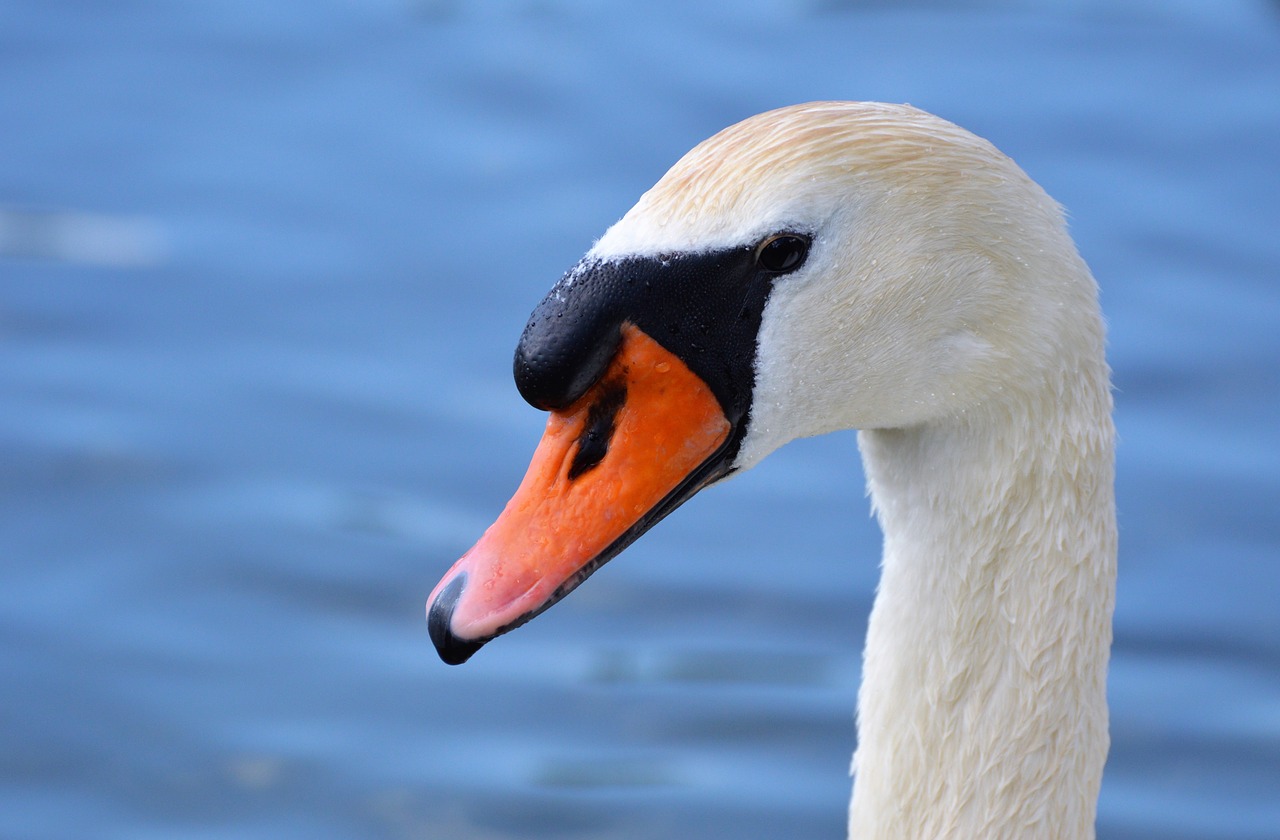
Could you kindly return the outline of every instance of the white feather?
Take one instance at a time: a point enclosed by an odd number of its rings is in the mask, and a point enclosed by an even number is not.
[[[747,469],[789,439],[857,427],[872,503],[885,535],[882,579],[870,620],[860,695],[850,836],[863,840],[1091,838],[1108,741],[1105,678],[1111,634],[1116,549],[1110,385],[1096,285],[1065,230],[1060,208],[1010,160],[973,134],[910,107],[862,103],[816,103],[763,114],[727,129],[691,151],[592,248],[594,259],[748,245],[775,231],[800,230],[814,237],[804,268],[776,282],[761,325],[750,426],[735,465]]]

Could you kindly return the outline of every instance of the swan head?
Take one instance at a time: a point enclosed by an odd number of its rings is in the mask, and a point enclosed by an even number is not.
[[[461,663],[486,641],[538,615],[700,488],[754,464],[788,440],[843,429],[907,428],[998,406],[1013,394],[1032,389],[1076,342],[1069,333],[1099,328],[1070,314],[1097,294],[1065,231],[1060,210],[1015,164],[984,140],[915,108],[869,103],[811,103],[761,114],[722,131],[690,151],[565,275],[535,309],[515,351],[515,380],[524,398],[552,414],[525,480],[494,526],[444,577],[428,601],[428,625],[442,659]]]

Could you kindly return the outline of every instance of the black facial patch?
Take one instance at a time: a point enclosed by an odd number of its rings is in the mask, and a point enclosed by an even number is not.
[[[777,274],[759,266],[754,245],[706,252],[602,261],[586,259],[564,276],[532,314],[517,347],[514,362],[515,379],[522,396],[537,408],[562,410],[583,395],[603,374],[619,345],[621,326],[629,321],[683,361],[710,388],[734,430],[726,456],[731,460],[745,431],[753,387],[757,336],[765,303]]]
[[[588,419],[578,440],[578,447],[568,471],[568,479],[572,481],[599,464],[605,456],[615,430],[615,421],[618,413],[625,403],[627,394],[625,383],[610,381],[602,386],[599,398],[588,408]]]

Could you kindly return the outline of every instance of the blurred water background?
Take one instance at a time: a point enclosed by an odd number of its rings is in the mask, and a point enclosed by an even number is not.
[[[793,444],[755,471],[696,498],[548,614],[455,669],[438,663],[421,616],[426,593],[499,511],[521,476],[544,420],[517,396],[509,357],[529,311],[555,279],[687,148],[725,125],[772,106],[823,98],[909,101],[992,139],[1071,210],[1076,238],[1102,284],[1118,392],[1121,574],[1112,678],[1113,746],[1100,806],[1100,838],[1280,839],[1280,5],[1262,0],[1092,0],[613,2],[602,0],[227,0],[216,2],[6,0],[0,17],[0,838],[842,838],[862,637],[880,556],[851,433]]]

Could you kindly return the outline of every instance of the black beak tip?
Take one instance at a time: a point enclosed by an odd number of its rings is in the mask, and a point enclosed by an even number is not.
[[[459,574],[440,593],[430,607],[428,614],[428,628],[430,636],[442,661],[450,665],[458,665],[464,663],[483,646],[484,640],[476,641],[463,639],[455,635],[451,628],[451,621],[454,610],[466,583],[466,574]]]

